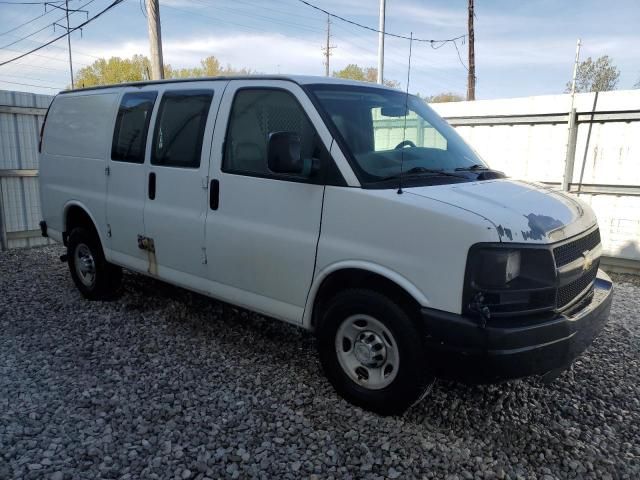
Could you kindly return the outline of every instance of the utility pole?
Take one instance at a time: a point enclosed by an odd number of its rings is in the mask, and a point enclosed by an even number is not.
[[[337,47],[334,45],[330,45],[331,31],[331,20],[329,15],[327,15],[326,41],[326,45],[322,49],[323,53],[325,57],[324,63],[325,67],[325,74],[327,77],[330,76],[330,58],[332,49]]]
[[[74,79],[72,59],[71,42],[71,36],[69,32],[70,25],[69,22],[69,13],[68,0],[65,0],[66,25],[67,32],[69,62],[70,72],[71,88],[74,89]]]
[[[577,119],[576,110],[574,106],[577,73],[579,64],[579,57],[581,45],[581,41],[579,38],[577,41],[575,58],[574,63],[570,96],[570,104],[568,124],[568,138],[566,151],[565,168],[561,187],[563,191],[569,191],[572,180],[575,160],[575,154],[577,138]]]
[[[161,35],[161,30],[159,4],[159,0],[146,0],[146,4],[148,24],[148,29],[151,53],[152,79],[157,80],[164,79],[163,59]]]
[[[475,100],[475,84],[476,84],[475,67],[474,32],[474,0],[468,0],[468,64],[469,62],[467,85],[467,100]]]
[[[379,9],[379,17],[378,50],[377,84],[382,84],[384,77],[384,56],[385,24],[385,14],[386,9],[385,0],[380,0]]]
[[[74,78],[72,58],[71,41],[71,30],[69,18],[69,13],[81,12],[86,14],[88,20],[88,11],[79,9],[69,9],[69,1],[65,0],[65,8],[56,3],[45,2],[45,7],[51,7],[56,8],[65,12],[66,21],[66,25],[62,25],[58,23],[54,23],[54,31],[56,26],[63,29],[67,31],[68,48],[69,66],[70,72],[71,88],[74,89]],[[82,33],[82,29],[80,29],[81,35]]]

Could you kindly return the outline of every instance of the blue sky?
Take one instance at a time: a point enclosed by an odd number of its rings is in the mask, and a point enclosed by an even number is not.
[[[640,3],[636,0],[611,0],[607,2],[587,0],[476,0],[476,34],[477,98],[484,99],[561,93],[571,74],[576,38],[583,38],[582,57],[610,54],[621,71],[619,89],[631,88],[640,78],[640,28]],[[175,67],[193,66],[203,57],[214,55],[225,64],[250,68],[261,73],[296,73],[322,75],[324,71],[321,49],[325,40],[326,16],[295,0],[160,0],[165,61]],[[126,1],[86,27],[82,34],[73,33],[72,42],[76,70],[100,57],[148,54],[147,23],[139,0]],[[424,38],[449,38],[466,33],[466,0],[387,0],[387,31]],[[30,56],[0,68],[0,88],[50,93],[69,84],[66,42],[62,40]],[[446,91],[464,93],[466,89],[466,72],[452,44],[436,50],[425,44],[414,44],[410,91],[428,95]],[[0,4],[0,59],[4,60],[35,47],[61,33],[61,29],[46,26],[63,16],[58,12],[49,13],[12,32],[5,32],[43,13],[43,6]],[[376,66],[377,35],[337,20],[332,20],[332,44],[337,46],[331,58],[332,71],[353,63],[363,66]],[[315,5],[366,25],[377,27],[378,0],[309,0]],[[386,44],[385,77],[405,83],[409,42],[388,37]],[[90,16],[103,9],[111,0],[70,0],[70,7],[79,8],[85,4]],[[41,32],[5,48],[1,48],[44,27]],[[84,14],[72,15],[72,25],[84,21]],[[466,45],[459,44],[460,52],[466,65]],[[21,85],[9,82],[36,85],[50,88]]]

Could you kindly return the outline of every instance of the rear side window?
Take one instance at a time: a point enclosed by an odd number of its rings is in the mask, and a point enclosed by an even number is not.
[[[128,93],[123,96],[118,112],[114,132],[111,157],[113,160],[136,163],[144,163],[146,140],[152,111],[158,92],[137,92],[135,93]]]
[[[154,135],[151,161],[153,165],[189,168],[198,168],[200,164],[203,137],[210,105],[213,97],[213,91],[207,90],[187,90],[185,91],[171,91],[164,94],[159,108]]]

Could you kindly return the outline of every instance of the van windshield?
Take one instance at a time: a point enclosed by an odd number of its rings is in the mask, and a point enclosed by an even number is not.
[[[318,84],[308,86],[324,113],[326,121],[330,122],[341,138],[343,147],[348,149],[357,174],[363,183],[385,182],[399,177],[402,163],[402,173],[408,177],[439,178],[438,183],[469,180],[461,171],[484,170],[488,168],[482,159],[467,145],[453,128],[437,114],[421,99],[412,95],[407,96],[402,92],[373,87]]]

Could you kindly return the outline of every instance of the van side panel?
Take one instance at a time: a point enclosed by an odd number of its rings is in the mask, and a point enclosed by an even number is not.
[[[399,195],[395,189],[359,189],[326,186],[321,235],[318,250],[316,271],[309,301],[305,310],[304,325],[309,327],[314,297],[320,284],[327,274],[343,268],[359,268],[377,273],[396,283],[414,298],[420,305],[449,312],[461,313],[462,293],[468,251],[472,244],[479,242],[496,242],[500,240],[493,225],[479,215],[446,203],[420,197],[407,192]]]
[[[113,121],[120,91],[98,92],[59,95],[54,99],[49,112],[43,135],[42,152],[40,156],[40,192],[43,218],[52,230],[62,232],[66,230],[64,219],[65,208],[72,204],[82,205],[97,223],[96,227],[102,239],[106,238],[105,211],[105,197],[106,189],[105,160],[110,148],[113,131]]]

